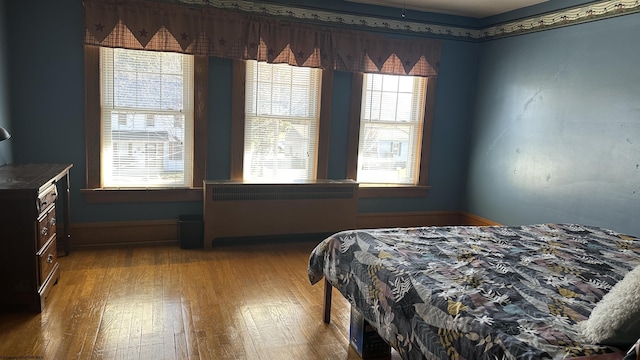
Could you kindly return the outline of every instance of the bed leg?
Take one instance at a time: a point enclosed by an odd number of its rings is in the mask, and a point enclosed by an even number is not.
[[[325,279],[324,297],[323,310],[323,322],[329,324],[330,322],[331,307],[332,295],[332,286],[329,281]]]

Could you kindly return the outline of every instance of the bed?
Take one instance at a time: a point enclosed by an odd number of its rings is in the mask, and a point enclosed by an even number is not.
[[[538,224],[525,226],[463,226],[378,229],[343,231],[330,236],[317,245],[310,255],[308,270],[309,280],[313,285],[325,278],[325,322],[330,322],[331,288],[335,287],[365,318],[388,344],[395,348],[403,359],[518,359],[623,358],[619,347],[588,342],[581,331],[580,323],[588,319],[596,304],[629,272],[640,264],[640,240],[635,237],[600,228],[573,224]]]

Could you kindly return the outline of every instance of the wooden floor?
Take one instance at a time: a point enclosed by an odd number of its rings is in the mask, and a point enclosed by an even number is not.
[[[227,245],[208,250],[185,250],[175,246],[104,249],[79,249],[60,259],[61,267],[60,281],[53,289],[41,314],[0,313],[0,358],[90,359],[359,359],[358,355],[349,345],[349,303],[334,289],[331,325],[322,323],[323,283],[311,286],[306,275],[308,256],[316,242],[304,241],[252,245]],[[393,351],[392,358],[400,358]]]

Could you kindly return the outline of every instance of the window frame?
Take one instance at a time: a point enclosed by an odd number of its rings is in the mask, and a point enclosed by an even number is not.
[[[418,173],[418,180],[415,185],[407,184],[375,184],[361,183],[359,187],[359,197],[425,197],[430,186],[428,184],[428,174],[430,159],[430,151],[432,128],[434,116],[436,84],[436,77],[426,78],[424,118],[423,120],[420,161]],[[349,116],[347,154],[347,178],[357,181],[358,149],[359,143],[364,74],[360,73],[352,73],[351,98]]]
[[[318,68],[292,66],[286,63],[282,64],[262,62],[254,60],[247,60],[245,70],[247,85],[245,111],[245,144],[243,166],[243,181],[272,183],[297,182],[316,181],[318,137],[321,105],[322,70]],[[260,176],[252,171],[260,169],[269,173],[263,161],[254,162],[248,167],[246,161],[253,155],[262,155],[246,146],[250,143],[277,133],[278,139],[285,134],[280,132],[280,127],[287,123],[291,124],[292,128],[299,126],[300,136],[305,139],[302,143],[296,143],[293,147],[299,151],[304,142],[308,145],[304,152],[308,156],[301,161],[305,164],[303,173],[298,169],[277,166],[275,172],[265,176]],[[299,102],[308,101],[302,113],[294,113],[294,109],[290,108],[284,110],[278,105],[282,95],[287,92],[285,99],[289,106],[293,106],[293,99],[307,92],[305,99],[300,98]],[[262,124],[264,120],[271,123],[258,133],[255,125]],[[263,97],[265,87],[269,88],[270,99],[266,101]],[[287,161],[294,161],[293,155],[282,153]],[[285,146],[292,150],[291,143],[285,142]],[[288,174],[289,171],[297,171],[297,175]],[[300,81],[302,76],[306,77],[304,82]],[[286,81],[280,76],[284,76],[289,79]],[[252,84],[247,83],[251,78]]]
[[[101,116],[100,63],[100,47],[84,45],[85,109],[86,183],[86,188],[81,190],[88,202],[155,202],[178,201],[202,201],[202,185],[206,175],[207,138],[208,116],[208,58],[204,56],[194,56],[194,106],[193,171],[191,188],[144,188],[122,189],[106,189],[101,187]]]
[[[230,177],[231,181],[243,181],[244,167],[245,110],[246,98],[246,61],[234,60],[232,66],[232,115],[231,138],[231,169]],[[327,179],[328,167],[328,158],[332,99],[333,77],[333,70],[322,69],[321,79],[320,100],[320,112],[318,130],[316,172],[316,180]]]

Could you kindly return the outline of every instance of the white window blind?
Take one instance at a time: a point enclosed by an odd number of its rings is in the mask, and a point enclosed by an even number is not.
[[[361,113],[358,154],[357,181],[361,183],[417,184],[419,171],[426,83],[426,79],[421,77],[372,74],[365,74],[363,81],[363,97]]]
[[[102,186],[107,188],[190,187],[192,182],[193,122],[193,56],[181,54],[121,49],[101,48],[100,64],[101,72],[102,143],[101,162]]]
[[[317,137],[319,118],[321,78],[321,70],[302,67],[295,67],[284,64],[272,64],[254,61],[247,61],[246,72],[246,84],[245,126],[243,178],[248,181],[273,182],[290,182],[302,180],[312,180],[316,178],[317,151]]]

